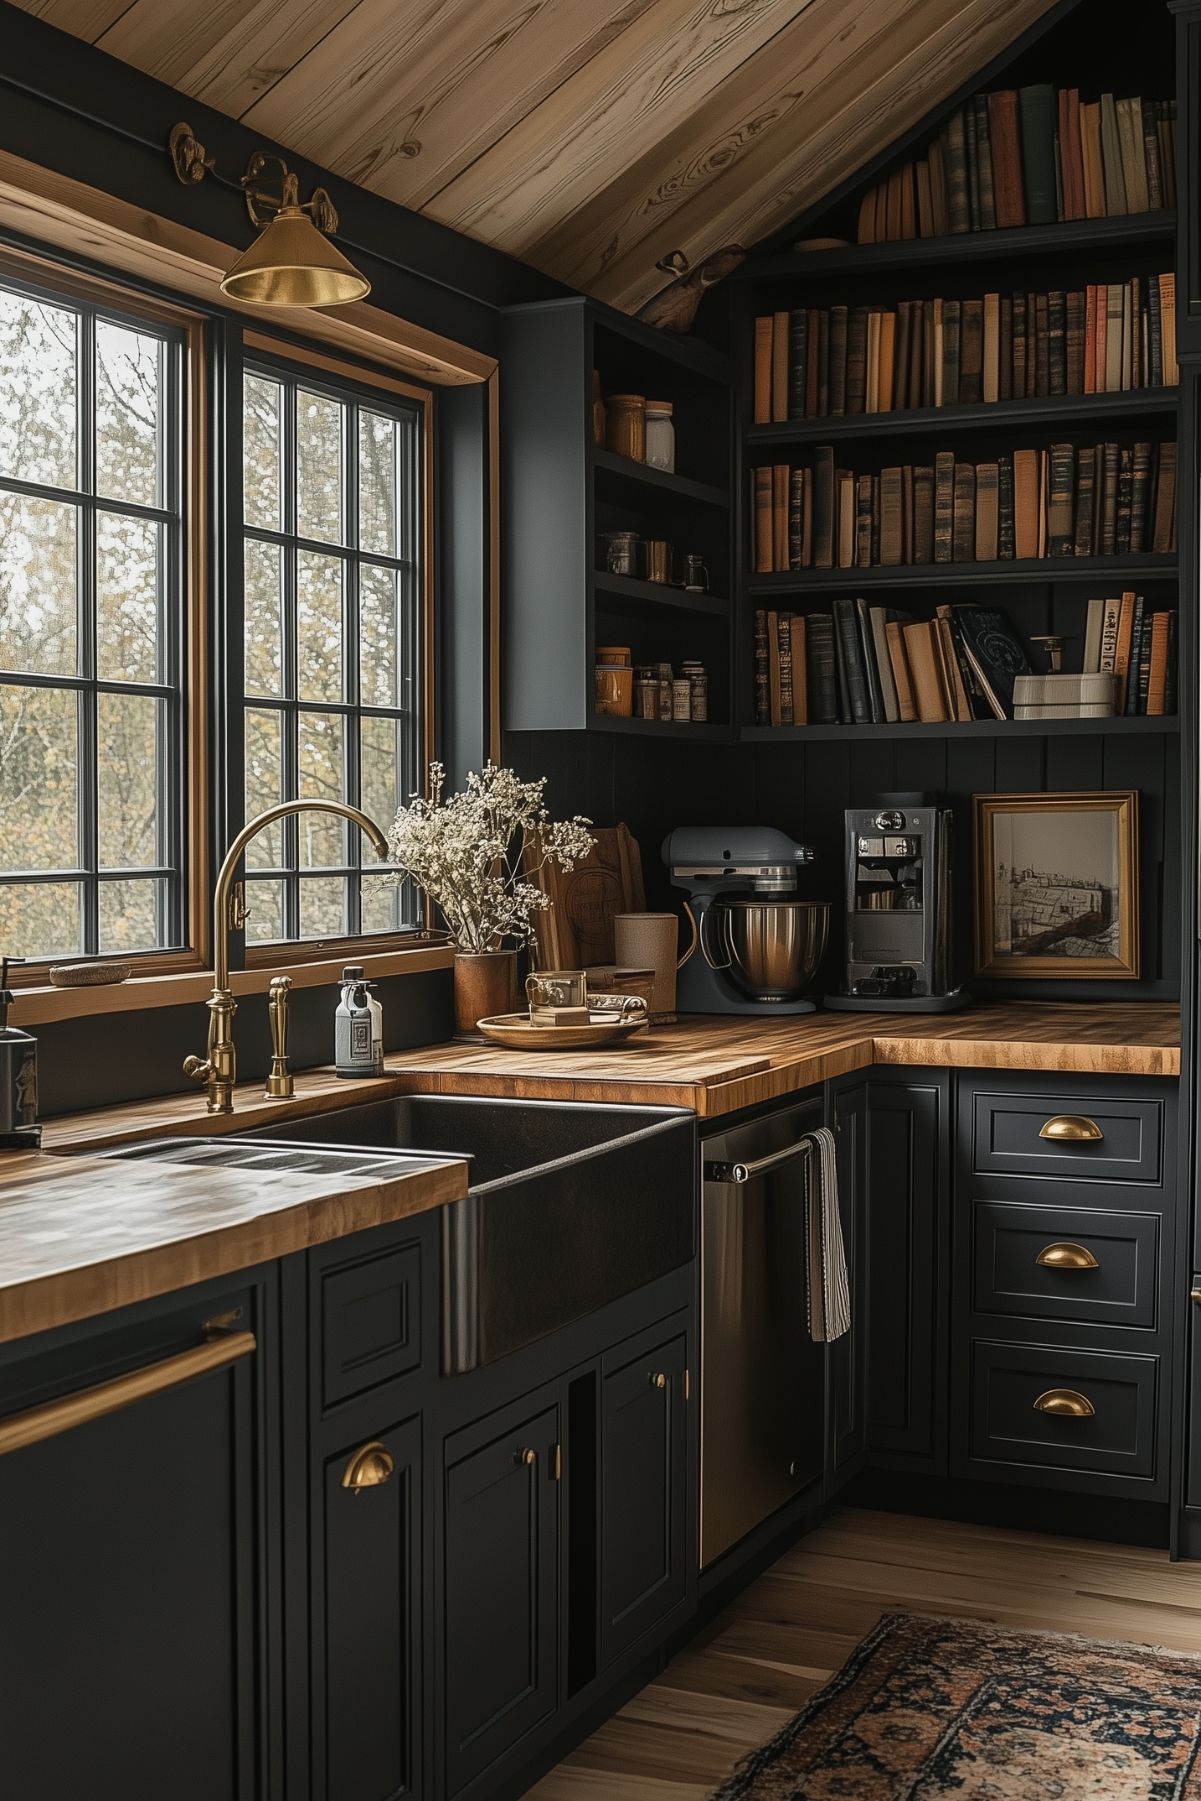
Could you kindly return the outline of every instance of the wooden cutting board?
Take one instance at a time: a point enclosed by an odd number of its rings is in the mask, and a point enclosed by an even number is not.
[[[639,846],[623,822],[612,828],[593,828],[596,843],[589,856],[567,872],[552,864],[532,877],[551,898],[553,906],[535,916],[538,963],[541,968],[576,968],[615,963],[613,916],[619,913],[646,910]]]

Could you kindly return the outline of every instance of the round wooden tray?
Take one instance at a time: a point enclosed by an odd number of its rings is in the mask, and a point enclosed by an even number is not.
[[[486,1040],[523,1051],[540,1051],[590,1049],[621,1043],[647,1028],[646,1014],[632,1020],[610,1019],[570,1025],[533,1024],[526,1013],[517,1013],[481,1018],[475,1028]]]

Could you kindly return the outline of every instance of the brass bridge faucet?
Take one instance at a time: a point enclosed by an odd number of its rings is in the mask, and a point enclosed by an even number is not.
[[[265,828],[288,816],[308,812],[331,813],[359,826],[382,862],[389,860],[386,835],[364,812],[346,803],[335,801],[290,800],[265,810],[242,829],[229,847],[216,879],[213,920],[214,986],[207,1004],[209,1015],[207,1057],[188,1056],[183,1063],[184,1074],[207,1085],[206,1111],[211,1114],[227,1114],[233,1112],[233,1090],[236,1083],[236,1051],[231,1027],[237,1006],[229,980],[229,934],[232,929],[241,929],[246,917],[244,886],[233,881],[246,846]]]

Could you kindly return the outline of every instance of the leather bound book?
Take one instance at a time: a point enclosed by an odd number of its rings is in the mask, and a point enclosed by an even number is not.
[[[1096,341],[1096,317],[1098,289],[1096,284],[1089,284],[1085,291],[1085,309],[1083,329],[1083,345],[1084,361],[1083,392],[1090,394],[1097,392]]]
[[[944,163],[947,199],[948,231],[956,235],[971,230],[967,153],[964,112],[961,108],[950,115],[944,128]]]
[[[1148,386],[1164,386],[1163,342],[1161,300],[1161,283],[1164,278],[1153,275],[1147,281],[1147,330],[1148,352],[1145,371],[1145,381]]]
[[[998,545],[997,554],[999,560],[1013,560],[1015,553],[1014,475],[1012,454],[1004,451],[998,458]]]
[[[788,415],[791,420],[805,418],[807,341],[808,315],[806,308],[798,307],[790,312],[789,321]]]
[[[1122,593],[1118,622],[1113,672],[1118,679],[1117,708],[1118,713],[1124,713],[1125,707],[1136,596],[1131,590]]]
[[[772,567],[777,572],[787,571],[789,565],[789,512],[790,470],[787,464],[772,465]]]
[[[983,302],[979,299],[965,299],[961,302],[960,317],[960,348],[959,401],[965,404],[976,404],[982,400],[983,344]]]
[[[1174,273],[1164,273],[1158,277],[1162,340],[1163,382],[1166,386],[1176,386],[1179,381],[1179,371],[1176,342],[1176,278]]]
[[[911,326],[913,303],[902,301],[897,304],[894,361],[894,384],[891,398],[893,409],[904,410],[908,403],[908,384]]]
[[[929,392],[930,396],[928,404],[938,408],[945,404],[944,389],[945,341],[944,301],[937,297],[931,303],[931,344]]]
[[[754,573],[770,573],[774,572],[772,514],[772,472],[770,466],[765,465],[754,468]]]
[[[935,235],[934,227],[929,164],[928,160],[919,160],[915,167],[918,233],[922,239],[929,239]]]
[[[1096,391],[1100,393],[1108,392],[1107,385],[1110,378],[1109,317],[1109,285],[1102,283],[1097,285],[1097,301],[1095,323],[1095,345]]]
[[[1066,296],[1063,290],[1052,290],[1047,294],[1048,393],[1052,396],[1064,395],[1067,390]]]
[[[1148,186],[1142,124],[1142,103],[1140,98],[1123,98],[1116,101],[1117,126],[1128,214],[1140,214],[1149,211]]]
[[[943,300],[943,338],[942,405],[956,405],[960,397],[960,363],[961,303],[956,300]]]
[[[772,317],[771,397],[772,422],[785,422],[788,416],[789,378],[789,315],[787,311],[776,311]]]
[[[819,416],[819,360],[820,314],[817,308],[809,308],[807,312],[806,338],[807,342],[805,380],[805,417],[811,419]]]
[[[1121,597],[1111,597],[1104,600],[1098,666],[1100,673],[1115,673],[1118,634],[1121,614]]]
[[[1100,105],[1100,133],[1105,189],[1107,216],[1122,216],[1128,213],[1128,207],[1115,99],[1112,93],[1102,94]]]
[[[754,359],[753,420],[754,424],[765,424],[771,422],[771,394],[773,320],[771,314],[757,316],[754,323]]]
[[[830,307],[828,331],[829,359],[829,413],[839,417],[847,411],[846,402],[848,359],[848,307],[842,303]]]
[[[903,224],[901,170],[894,170],[886,179],[885,185],[886,201],[886,216],[885,233],[886,241],[893,242],[899,241],[903,235]]]
[[[1133,504],[1133,451],[1131,446],[1122,444],[1119,448],[1117,513],[1115,531],[1115,552],[1120,555],[1127,555],[1132,550],[1131,535]]]
[[[1084,393],[1084,326],[1085,296],[1083,290],[1071,290],[1066,294],[1064,315],[1065,321],[1064,341],[1065,357],[1065,390],[1067,394],[1075,395]]]
[[[1049,491],[1049,456],[1046,450],[1041,449],[1037,452],[1038,462],[1039,529],[1037,554],[1040,559],[1047,555],[1047,522]]]
[[[831,724],[839,722],[838,693],[833,619],[830,614],[814,613],[807,618],[807,640],[809,720],[814,723]]]
[[[1085,195],[1085,216],[1089,218],[1106,217],[1107,206],[1101,138],[1101,110],[1099,102],[1080,104],[1080,127]]]
[[[888,412],[892,410],[895,385],[896,328],[897,320],[895,312],[887,311],[880,316],[879,358],[877,388],[877,411]]]
[[[973,102],[969,99],[965,104],[963,111],[967,162],[967,174],[970,229],[977,232],[981,227],[979,193],[979,182],[976,116]]]
[[[996,227],[995,186],[992,159],[988,96],[981,93],[974,96],[972,102],[975,114],[977,180],[979,195],[979,227],[985,231]]]
[[[1166,715],[1174,715],[1177,710],[1177,611],[1173,608],[1168,615],[1168,631],[1167,668],[1165,682],[1164,711]]]
[[[1148,606],[1136,622],[1139,632],[1138,689],[1136,700],[1136,711],[1141,716],[1147,716],[1150,684],[1150,669],[1152,650],[1153,616]]]
[[[1048,513],[1048,554],[1052,557],[1065,557],[1074,555],[1074,514],[1075,448],[1069,443],[1056,443],[1051,446],[1049,460],[1050,467]]]
[[[1129,547],[1132,552],[1141,552],[1147,548],[1147,524],[1149,509],[1153,455],[1153,448],[1149,442],[1139,441],[1134,444],[1132,456],[1130,541]]]
[[[907,162],[900,172],[900,202],[901,212],[900,235],[903,240],[913,240],[918,236],[915,185],[915,165]]]
[[[946,177],[944,144],[937,138],[929,146],[927,157],[929,169],[933,231],[935,237],[946,236],[950,231]]]
[[[982,304],[982,346],[981,389],[982,399],[987,403],[996,402],[1000,397],[1001,358],[1000,353],[1000,293],[985,294]]]
[[[815,450],[813,469],[813,563],[815,567],[828,569],[834,567],[835,523],[834,452],[832,447],[820,446]]]
[[[1142,679],[1143,625],[1146,610],[1144,596],[1136,595],[1132,617],[1131,640],[1126,683],[1122,710],[1128,716],[1136,716],[1140,709],[1140,691]]]
[[[876,242],[875,222],[876,218],[876,190],[873,186],[862,197],[859,204],[857,231],[857,242],[862,245],[870,245]]]
[[[763,609],[756,609],[754,615],[754,721],[756,725],[767,725],[771,723],[770,710],[770,672],[767,627],[767,612]]]
[[[952,627],[952,608],[948,605],[940,605],[936,610],[937,645],[940,652],[943,681],[948,697],[951,716],[958,722],[969,722],[973,717],[973,709],[959,659],[959,655]]]
[[[1121,359],[1119,373],[1119,389],[1127,392],[1133,385],[1133,322],[1131,286],[1127,281],[1117,285],[1121,300],[1121,339]]]
[[[935,563],[950,563],[953,557],[954,488],[955,470],[954,452],[938,452],[936,456],[934,468],[934,510],[933,559]]]
[[[897,701],[898,717],[901,722],[913,722],[917,717],[916,705],[911,674],[904,641],[902,623],[897,619],[889,619],[885,626],[886,638]]]
[[[903,505],[902,472],[899,466],[883,468],[880,477],[880,565],[899,566],[903,561]]]
[[[803,566],[807,568],[814,565],[814,556],[813,511],[815,482],[814,469],[810,467],[803,470],[803,541],[804,545]]]
[[[1138,276],[1133,276],[1128,280],[1129,298],[1131,354],[1128,386],[1138,389],[1148,385],[1146,378],[1146,320],[1144,306],[1143,284]]]
[[[885,723],[882,682],[876,659],[876,650],[869,605],[864,598],[858,597],[855,602],[855,611],[859,637],[859,642],[871,723]]]
[[[855,477],[850,470],[837,469],[835,473],[835,483],[837,530],[837,566],[842,569],[854,568],[856,553],[856,494]]]
[[[1048,295],[1040,294],[1035,298],[1035,333],[1034,386],[1028,388],[1028,395],[1046,397],[1050,391],[1050,349]],[[1028,361],[1028,376],[1030,371],[1030,365]]]
[[[770,722],[774,727],[782,723],[782,698],[780,660],[779,615],[774,609],[768,611],[766,620],[768,648]]]
[[[953,507],[952,560],[956,562],[972,562],[975,558],[976,469],[972,463],[955,462],[953,474]]]
[[[1100,532],[1098,540],[1099,554],[1112,556],[1116,548],[1119,466],[1119,448],[1117,444],[1106,442],[1102,448],[1101,486],[1100,501]]]
[[[995,223],[999,227],[1016,227],[1026,224],[1026,216],[1017,90],[1003,90],[988,95],[989,132],[993,178]]]
[[[1038,83],[1019,89],[1019,110],[1027,222],[1031,224],[1055,223],[1057,219],[1057,189],[1055,163],[1056,90],[1050,83]]]
[[[1156,103],[1157,126],[1160,142],[1160,161],[1164,195],[1164,206],[1169,209],[1177,207],[1175,163],[1175,103],[1171,101],[1160,101]],[[1169,684],[1172,679],[1172,666],[1169,662]]]
[[[1177,468],[1177,444],[1173,441],[1166,441],[1160,444],[1155,483],[1152,542],[1150,547],[1153,552],[1173,552],[1176,548],[1176,526],[1175,515]]]
[[[1027,389],[1028,331],[1028,322],[1030,311],[1029,296],[1023,292],[1014,292],[1012,299],[1012,396],[1016,398],[1025,397]]]
[[[824,309],[818,312],[817,359],[817,413],[821,418],[829,414],[829,315]]]
[[[790,571],[799,571],[805,567],[804,493],[806,471],[801,468],[792,468],[789,477],[788,526],[788,567]]]
[[[855,600],[848,598],[840,598],[834,601],[834,617],[852,724],[871,724],[871,714]]]
[[[1028,560],[1038,556],[1040,498],[1038,452],[1033,450],[1018,450],[1012,453],[1014,486],[1014,553],[1017,560]]]
[[[936,621],[918,621],[903,627],[904,646],[912,682],[914,703],[918,719],[923,722],[940,722],[951,717],[941,675],[941,661],[936,648]]]
[[[873,478],[869,475],[860,475],[857,480],[856,493],[856,567],[870,567],[872,562],[873,526]]]
[[[915,564],[924,565],[934,562],[934,471],[931,465],[917,465],[913,472],[913,532],[912,559]]]
[[[990,696],[998,717],[1013,717],[1013,685],[1016,675],[1029,673],[1029,659],[1006,614],[1002,610],[970,604],[955,606],[954,616],[966,650],[983,681],[986,698]]]
[[[1063,175],[1063,216],[1065,220],[1083,219],[1086,215],[1085,208],[1082,150],[1080,132],[1080,104],[1079,89],[1060,90],[1060,140]]]
[[[983,462],[976,466],[976,480],[975,560],[983,562],[992,562],[998,559],[998,528],[999,516],[998,465],[994,462]]]
[[[999,302],[999,399],[1005,401],[1011,398],[1013,390],[1013,317],[1012,300],[1010,296],[1001,296]]]
[[[871,564],[876,566],[879,562],[880,540],[880,479],[878,475],[872,475],[872,537]]]
[[[865,376],[865,411],[870,414],[879,411],[879,362],[880,356],[881,310],[873,308],[869,310],[867,318]]]
[[[1164,207],[1164,194],[1159,142],[1153,102],[1143,100],[1141,109],[1142,115],[1141,122],[1148,194],[1148,210],[1155,211]]]
[[[932,407],[936,404],[937,384],[940,380],[939,368],[940,356],[936,346],[936,301],[928,299],[921,303],[922,323],[921,406]]]
[[[923,405],[923,390],[925,351],[925,302],[913,301],[910,305],[910,339],[908,369],[906,383],[906,405],[912,409]]]
[[[888,620],[897,616],[884,606],[872,606],[867,610],[871,636],[871,645],[882,702],[883,720],[888,723],[897,723],[899,716],[899,704],[886,631]]]
[[[912,465],[907,464],[902,467],[902,562],[906,565],[912,564],[914,560],[913,550],[914,536],[914,471]]]
[[[809,724],[807,632],[807,621],[803,614],[793,614],[790,619],[792,690],[794,723],[800,725]]]
[[[791,612],[780,612],[776,617],[777,637],[777,650],[779,674],[779,725],[792,725],[794,721],[793,684],[791,643]]]
[[[1076,451],[1076,502],[1073,547],[1075,556],[1086,557],[1094,554],[1093,526],[1095,503],[1096,459],[1094,447],[1082,446]]]
[[[846,393],[846,411],[850,414],[861,414],[865,409],[868,309],[861,305],[852,308],[848,316],[847,333]]]
[[[1151,618],[1151,630],[1148,687],[1147,691],[1146,712],[1149,716],[1164,716],[1166,709],[1166,685],[1169,639],[1169,615],[1165,612],[1156,612]]]

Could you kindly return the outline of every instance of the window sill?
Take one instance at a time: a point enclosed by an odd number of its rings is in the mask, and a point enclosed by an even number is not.
[[[91,988],[30,987],[17,991],[11,1017],[13,1025],[27,1027],[79,1017],[206,1002],[214,983],[211,969],[180,974],[133,977],[123,983]],[[267,992],[273,974],[289,973],[296,988],[328,985],[336,982],[346,961],[360,962],[369,978],[421,973],[425,971],[452,968],[454,959],[453,945],[425,944],[371,955],[349,952],[332,959],[285,964],[278,959],[270,966],[231,972],[231,985],[236,996]]]

